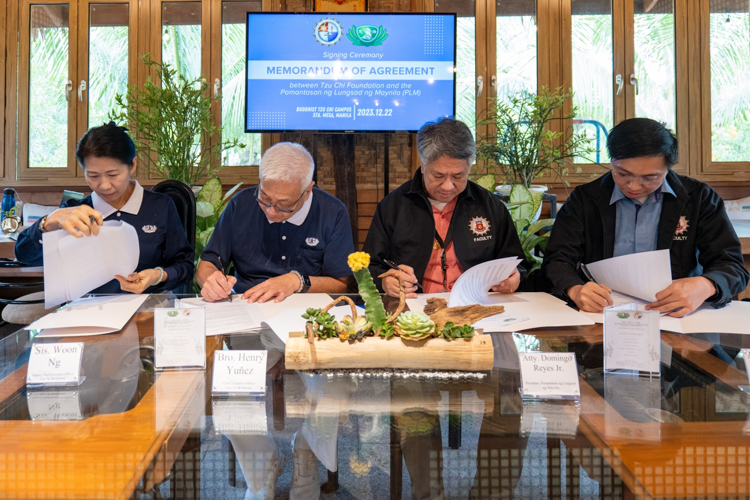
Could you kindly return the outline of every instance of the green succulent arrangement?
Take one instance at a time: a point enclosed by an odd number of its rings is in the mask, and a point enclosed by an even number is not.
[[[348,261],[358,285],[359,292],[365,303],[365,316],[345,316],[340,323],[326,310],[339,301],[344,300],[348,301],[354,311],[354,304],[349,298],[341,297],[325,309],[308,308],[302,316],[309,325],[306,329],[309,333],[322,339],[337,338],[342,341],[356,342],[361,341],[367,336],[376,336],[387,339],[398,336],[405,340],[417,341],[433,337],[444,338],[448,340],[460,338],[472,338],[475,329],[468,325],[457,326],[449,323],[439,332],[434,321],[425,313],[408,311],[399,313],[401,306],[397,311],[398,316],[392,316],[386,313],[380,294],[375,285],[369,270],[370,256],[363,252],[356,252],[349,255]]]
[[[316,335],[323,339],[334,338],[338,337],[337,324],[334,316],[326,312],[322,313],[322,309],[308,308],[302,316],[303,318],[308,320],[307,323],[314,326],[316,323],[318,326],[316,331]]]
[[[451,322],[447,322],[444,326],[441,332],[442,337],[448,340],[456,339],[461,338],[472,338],[475,331],[473,327],[469,325],[465,325],[459,326],[455,325]]]
[[[433,336],[436,330],[436,326],[429,316],[424,313],[408,311],[400,314],[395,323],[394,327],[397,334],[403,338],[409,340],[421,340]]]

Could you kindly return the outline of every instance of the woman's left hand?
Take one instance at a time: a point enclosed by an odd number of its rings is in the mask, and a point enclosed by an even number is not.
[[[117,275],[115,277],[119,282],[122,291],[136,294],[140,294],[149,287],[155,284],[159,279],[161,275],[161,271],[154,269],[148,269],[140,272],[130,274],[127,278]],[[162,282],[167,281],[167,274],[165,270]]]

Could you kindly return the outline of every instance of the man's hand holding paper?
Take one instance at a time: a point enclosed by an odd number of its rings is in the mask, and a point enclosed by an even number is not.
[[[518,288],[520,284],[520,274],[517,268],[514,268],[509,277],[502,281],[498,284],[491,287],[493,292],[502,293],[506,294],[515,292]]]
[[[715,294],[715,288],[712,282],[706,278],[702,277],[693,277],[674,280],[671,285],[656,294],[657,300],[649,304],[644,308],[647,310],[657,310],[672,317],[682,317],[693,312],[707,299]]]

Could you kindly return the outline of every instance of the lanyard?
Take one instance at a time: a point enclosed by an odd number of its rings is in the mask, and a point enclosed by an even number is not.
[[[443,278],[444,291],[448,292],[447,273],[447,264],[446,251],[452,240],[452,233],[455,217],[455,210],[454,212],[446,234],[445,240],[440,236],[436,227],[435,232],[435,240],[442,250],[441,257],[441,267]]]

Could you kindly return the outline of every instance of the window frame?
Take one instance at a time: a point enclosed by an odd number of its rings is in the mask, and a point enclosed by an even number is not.
[[[732,181],[734,177],[738,177],[742,180],[750,180],[750,160],[739,162],[724,162],[712,160],[712,145],[711,87],[710,32],[710,4],[708,0],[703,1],[693,0],[691,3],[693,16],[691,18],[693,27],[698,36],[697,42],[698,50],[693,50],[699,57],[700,63],[691,76],[691,82],[696,82],[699,87],[700,93],[695,93],[691,104],[700,111],[699,134],[694,134],[701,150],[696,149],[695,153],[698,159],[695,163],[692,173],[704,180]]]
[[[55,168],[29,167],[29,162],[30,88],[30,47],[31,9],[32,5],[69,5],[69,52],[68,81],[78,82],[78,69],[77,65],[78,53],[78,0],[46,0],[42,2],[31,0],[21,0],[19,7],[18,68],[18,133],[16,175],[18,180],[45,179],[68,179],[76,177],[76,170],[74,154],[77,139],[75,135],[77,130],[77,85],[74,84],[69,94],[67,110],[68,114],[67,163],[65,167]]]

